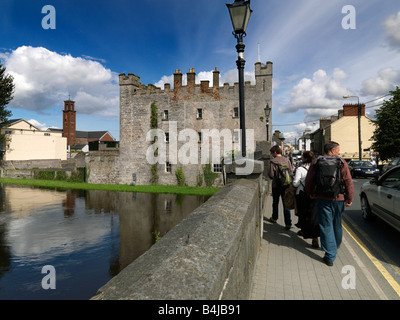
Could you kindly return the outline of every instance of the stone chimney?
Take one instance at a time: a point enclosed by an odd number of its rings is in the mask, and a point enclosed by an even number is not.
[[[182,74],[180,68],[179,70],[175,70],[174,77],[174,88],[175,92],[180,91],[181,91],[182,83]]]
[[[201,80],[200,88],[200,92],[203,93],[207,93],[209,88],[209,80],[203,80],[202,82]]]
[[[182,74],[180,68],[178,71],[177,69],[175,73],[174,74],[174,92],[176,96],[180,93],[182,85]]]
[[[194,68],[190,68],[188,73],[187,74],[187,92],[189,93],[193,93],[195,84],[195,75]]]
[[[216,66],[215,69],[213,72],[213,88],[217,88],[219,87],[219,83],[220,73],[217,68]]]

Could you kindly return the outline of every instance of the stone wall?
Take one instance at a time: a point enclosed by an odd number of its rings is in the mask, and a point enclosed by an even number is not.
[[[14,178],[22,178],[33,179],[35,171],[45,170],[60,171],[65,171],[68,178],[71,176],[72,172],[79,168],[85,167],[84,153],[72,159],[64,160],[55,159],[31,160],[21,160],[3,161],[1,165],[1,177]]]
[[[240,179],[223,188],[206,202],[195,210],[185,219],[171,230],[146,252],[104,285],[92,299],[97,300],[132,299],[183,299],[187,300],[248,299],[251,291],[252,277],[261,240],[262,229],[262,212],[265,193],[263,189],[261,175],[259,179],[253,180]]]

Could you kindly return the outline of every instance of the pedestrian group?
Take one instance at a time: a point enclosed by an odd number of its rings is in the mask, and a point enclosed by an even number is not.
[[[290,160],[282,155],[282,149],[278,146],[273,146],[270,150],[272,158],[270,162],[268,174],[272,181],[272,194],[273,200],[272,209],[272,217],[268,220],[273,223],[277,223],[280,198],[283,206],[285,229],[289,230],[292,226],[290,211],[291,189],[295,188],[295,213],[299,219],[296,225],[300,230],[297,234],[305,239],[312,239],[312,247],[319,247],[318,238],[320,238],[321,248],[325,253],[323,260],[328,266],[332,266],[342,241],[342,226],[341,221],[344,208],[352,205],[354,188],[347,162],[340,157],[340,144],[330,141],[324,145],[324,155],[316,158],[311,151],[303,151],[301,165],[293,172]]]

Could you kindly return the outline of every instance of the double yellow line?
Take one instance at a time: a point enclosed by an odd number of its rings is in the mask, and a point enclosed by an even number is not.
[[[367,247],[342,219],[342,224],[344,228],[353,239],[359,246],[383,276],[400,298],[400,285],[392,276],[388,271],[381,263],[378,259],[373,256],[373,255]],[[377,250],[388,263],[392,266],[396,273],[400,275],[400,268],[396,267],[394,262],[381,250],[375,245],[363,231],[359,229],[356,225],[351,219],[350,217],[346,216],[346,218],[357,231]]]

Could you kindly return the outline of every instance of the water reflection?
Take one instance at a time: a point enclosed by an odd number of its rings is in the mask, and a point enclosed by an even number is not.
[[[97,289],[148,249],[155,242],[155,234],[162,236],[205,201],[206,197],[157,194],[147,194],[103,191],[59,190],[7,185],[0,185],[0,299],[88,299],[96,293]],[[41,272],[44,265],[53,265],[56,270],[56,290],[44,290],[40,284],[44,276]]]

